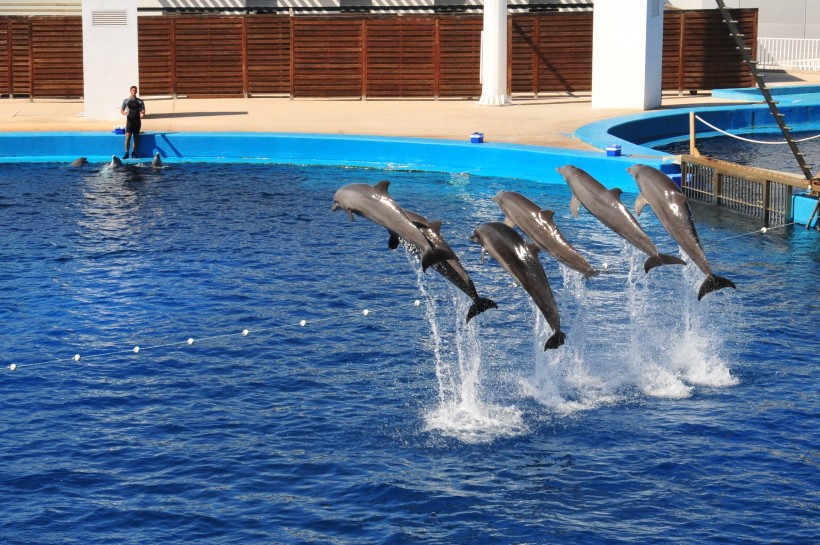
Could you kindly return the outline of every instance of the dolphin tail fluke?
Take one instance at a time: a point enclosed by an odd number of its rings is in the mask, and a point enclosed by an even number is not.
[[[487,298],[478,298],[470,308],[467,315],[466,320],[467,324],[474,317],[483,312],[489,309],[494,308],[498,308],[496,303],[492,300]]]
[[[685,261],[678,257],[666,254],[657,254],[647,259],[644,265],[645,272],[649,272],[653,268],[664,265],[686,265]]]
[[[702,297],[711,292],[719,290],[723,288],[729,287],[736,289],[735,284],[727,278],[716,275],[709,275],[701,285],[698,294],[698,300],[701,300]]]
[[[457,258],[454,253],[441,249],[431,249],[424,252],[421,258],[421,264],[424,271],[429,267],[439,262]]]
[[[549,349],[556,349],[564,344],[566,335],[563,331],[557,330],[546,342],[544,348],[545,351]]]

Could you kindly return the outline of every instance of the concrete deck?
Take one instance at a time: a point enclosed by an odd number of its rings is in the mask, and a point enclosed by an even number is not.
[[[499,142],[584,150],[594,149],[573,136],[576,129],[589,123],[641,112],[637,110],[604,110],[591,108],[591,94],[566,95],[554,94],[537,98],[513,97],[513,105],[501,107],[481,106],[474,100],[343,100],[294,99],[273,97],[198,99],[145,96],[147,114],[142,126],[143,132],[271,132],[392,136],[468,140],[471,132],[484,132],[486,142]],[[83,118],[83,100],[0,98],[0,131],[111,131],[115,125],[124,124],[125,118],[108,121],[94,121]],[[689,108],[732,103],[711,97],[709,93],[691,94],[664,93],[662,108]],[[767,75],[771,85],[820,84],[820,73],[774,73]],[[127,86],[123,86],[123,98],[127,97]]]

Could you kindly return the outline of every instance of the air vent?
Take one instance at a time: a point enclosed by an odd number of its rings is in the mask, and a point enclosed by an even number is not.
[[[123,10],[112,10],[108,11],[92,11],[92,26],[127,26],[128,22],[128,18],[127,11]]]
[[[659,17],[661,13],[661,0],[652,0],[650,3],[651,13],[651,17]]]

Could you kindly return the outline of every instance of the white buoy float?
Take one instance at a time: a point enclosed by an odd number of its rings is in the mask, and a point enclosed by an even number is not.
[[[248,336],[249,332],[249,330],[247,329],[243,329],[242,334],[244,336]]]
[[[136,354],[138,354],[140,351],[140,347],[138,346],[136,346],[133,348],[133,352]]]
[[[193,338],[188,338],[187,343],[189,346],[194,344],[194,342],[195,342]]]

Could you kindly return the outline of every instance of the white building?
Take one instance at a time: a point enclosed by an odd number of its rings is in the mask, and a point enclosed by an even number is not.
[[[820,39],[820,2],[816,0],[723,0],[728,8],[759,8],[759,20],[758,37],[765,38]],[[717,7],[715,0],[666,0],[668,6],[684,9],[709,9]]]

